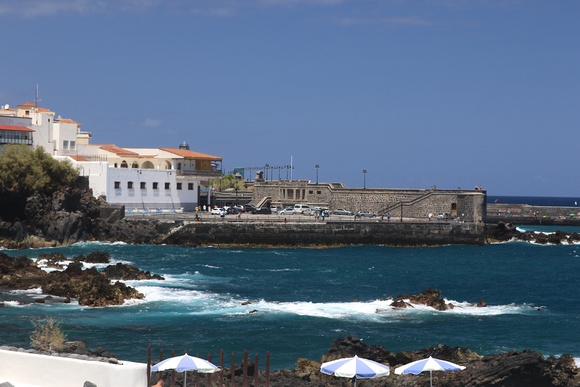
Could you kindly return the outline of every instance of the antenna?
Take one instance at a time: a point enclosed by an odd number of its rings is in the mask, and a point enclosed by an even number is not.
[[[38,85],[37,83],[36,88],[35,103],[37,110],[39,106],[38,89]]]

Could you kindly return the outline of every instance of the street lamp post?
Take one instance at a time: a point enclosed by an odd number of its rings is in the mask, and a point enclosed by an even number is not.
[[[268,165],[270,164],[265,164],[265,180],[268,181],[268,171],[270,166]]]
[[[366,177],[367,171],[366,169],[362,171],[363,175],[363,190],[366,190]]]
[[[317,164],[315,165],[316,173],[316,185],[318,185],[318,175],[319,165]]]

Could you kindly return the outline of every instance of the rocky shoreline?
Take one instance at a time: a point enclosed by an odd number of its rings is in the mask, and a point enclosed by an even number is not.
[[[182,221],[166,221],[151,219],[126,219],[121,209],[94,198],[90,190],[64,187],[48,196],[37,192],[27,198],[21,208],[7,212],[6,207],[11,206],[10,198],[0,197],[0,247],[11,249],[64,246],[83,241],[124,242],[134,244],[168,244],[184,246],[231,246],[254,247],[258,246],[281,247],[335,247],[346,244],[361,243],[400,245],[432,245],[454,243],[491,243],[508,241],[514,239],[542,244],[563,244],[580,243],[580,235],[576,233],[557,232],[553,234],[521,233],[509,223],[488,224],[481,228],[483,237],[479,239],[472,234],[480,232],[457,229],[447,230],[445,226],[438,223],[416,226],[401,224],[388,230],[389,238],[377,237],[374,233],[382,231],[371,224],[355,226],[351,223],[337,226],[331,230],[312,229],[307,225],[284,225],[267,228],[251,222],[240,228],[226,229],[224,225],[192,224]],[[311,237],[315,231],[321,233],[318,238]],[[442,232],[449,232],[448,236],[442,237]],[[429,227],[437,227],[430,232]],[[459,227],[457,224],[446,227]]]
[[[395,368],[430,356],[465,366],[466,370],[449,372],[433,372],[433,385],[446,387],[457,386],[526,386],[543,387],[554,386],[571,387],[580,385],[580,373],[571,355],[563,355],[558,358],[551,356],[545,357],[539,352],[527,350],[505,352],[483,356],[466,348],[456,347],[452,348],[443,344],[414,351],[410,350],[394,353],[380,345],[369,345],[353,335],[334,339],[327,353],[321,356],[321,360],[297,359],[296,367],[292,370],[284,369],[271,372],[269,378],[271,387],[324,387],[344,387],[353,385],[351,380],[322,374],[320,368],[322,363],[337,359],[358,356],[391,366],[389,376],[373,379],[357,379],[357,387],[408,387],[429,384],[429,373],[402,375],[394,374]],[[93,352],[81,341],[67,342],[63,350],[59,352],[48,352],[5,346],[0,346],[4,350],[70,358],[88,361],[97,361],[121,365],[123,361],[102,347]],[[151,382],[155,383],[162,377],[168,386],[171,379],[171,371],[153,372]],[[235,385],[243,385],[243,372],[241,364],[237,364],[234,369]],[[188,379],[188,386],[207,386],[206,376],[200,377],[198,381],[190,375]],[[255,374],[254,362],[248,360],[248,380],[253,381]],[[175,373],[175,386],[183,386],[183,373]],[[260,385],[265,385],[265,370],[258,370]],[[226,367],[224,371],[224,379],[230,380],[231,370]],[[214,386],[219,375],[213,375]]]
[[[93,252],[86,257],[81,255],[69,260],[60,253],[44,254],[40,255],[36,262],[26,256],[11,257],[0,251],[0,288],[28,290],[28,289],[41,288],[46,297],[35,300],[40,303],[55,302],[53,297],[60,297],[64,303],[70,303],[72,299],[77,299],[80,305],[95,307],[100,307],[114,305],[121,305],[127,300],[144,298],[143,294],[121,282],[123,280],[136,280],[151,279],[164,280],[162,276],[152,274],[148,271],[144,272],[135,267],[119,263],[115,265],[109,265],[101,272],[94,267],[83,270],[83,262],[92,263],[110,263],[110,258],[107,252]],[[39,264],[56,270],[47,272],[41,268]],[[4,305],[1,301],[0,307]]]

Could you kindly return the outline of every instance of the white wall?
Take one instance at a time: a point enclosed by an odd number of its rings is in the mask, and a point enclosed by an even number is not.
[[[148,208],[149,209],[184,209],[184,211],[193,211],[197,205],[199,185],[199,178],[193,176],[177,177],[174,170],[137,169],[123,168],[110,168],[109,162],[77,162],[73,161],[73,165],[79,169],[80,175],[89,177],[89,186],[93,191],[93,197],[106,196],[107,203],[125,205],[127,210]],[[133,182],[133,189],[128,188],[128,181]],[[170,183],[170,190],[165,189],[165,183]],[[158,188],[153,190],[153,182],[157,182]],[[115,189],[115,182],[119,182],[120,188]],[[141,189],[141,182],[145,182],[145,189]],[[177,190],[177,183],[181,183],[181,189]],[[189,183],[193,183],[193,189],[189,190]],[[60,156],[55,158],[62,159]]]
[[[0,350],[0,382],[7,381],[16,384],[20,383],[45,387],[82,387],[85,381],[89,381],[100,387],[147,387],[147,364],[121,361],[122,364],[113,364],[96,361],[81,360],[64,357],[52,356],[5,350]]]

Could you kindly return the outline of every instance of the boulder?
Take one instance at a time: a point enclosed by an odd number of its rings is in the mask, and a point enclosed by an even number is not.
[[[149,271],[142,271],[137,268],[136,267],[120,263],[115,264],[117,265],[110,265],[106,267],[103,271],[108,277],[112,279],[123,280],[147,280],[152,279],[161,280],[165,279],[162,276],[155,274],[152,275]]]
[[[441,290],[435,290],[431,288],[423,291],[418,295],[410,295],[408,294],[398,295],[393,303],[393,306],[399,306],[403,301],[408,299],[412,303],[419,304],[423,304],[434,308],[442,311],[453,308],[453,304],[446,304],[444,300],[441,296]]]
[[[101,251],[96,251],[98,252],[92,252],[87,256],[82,255],[82,254],[74,258],[75,261],[80,261],[88,263],[109,263],[110,261],[110,257],[109,253]]]

